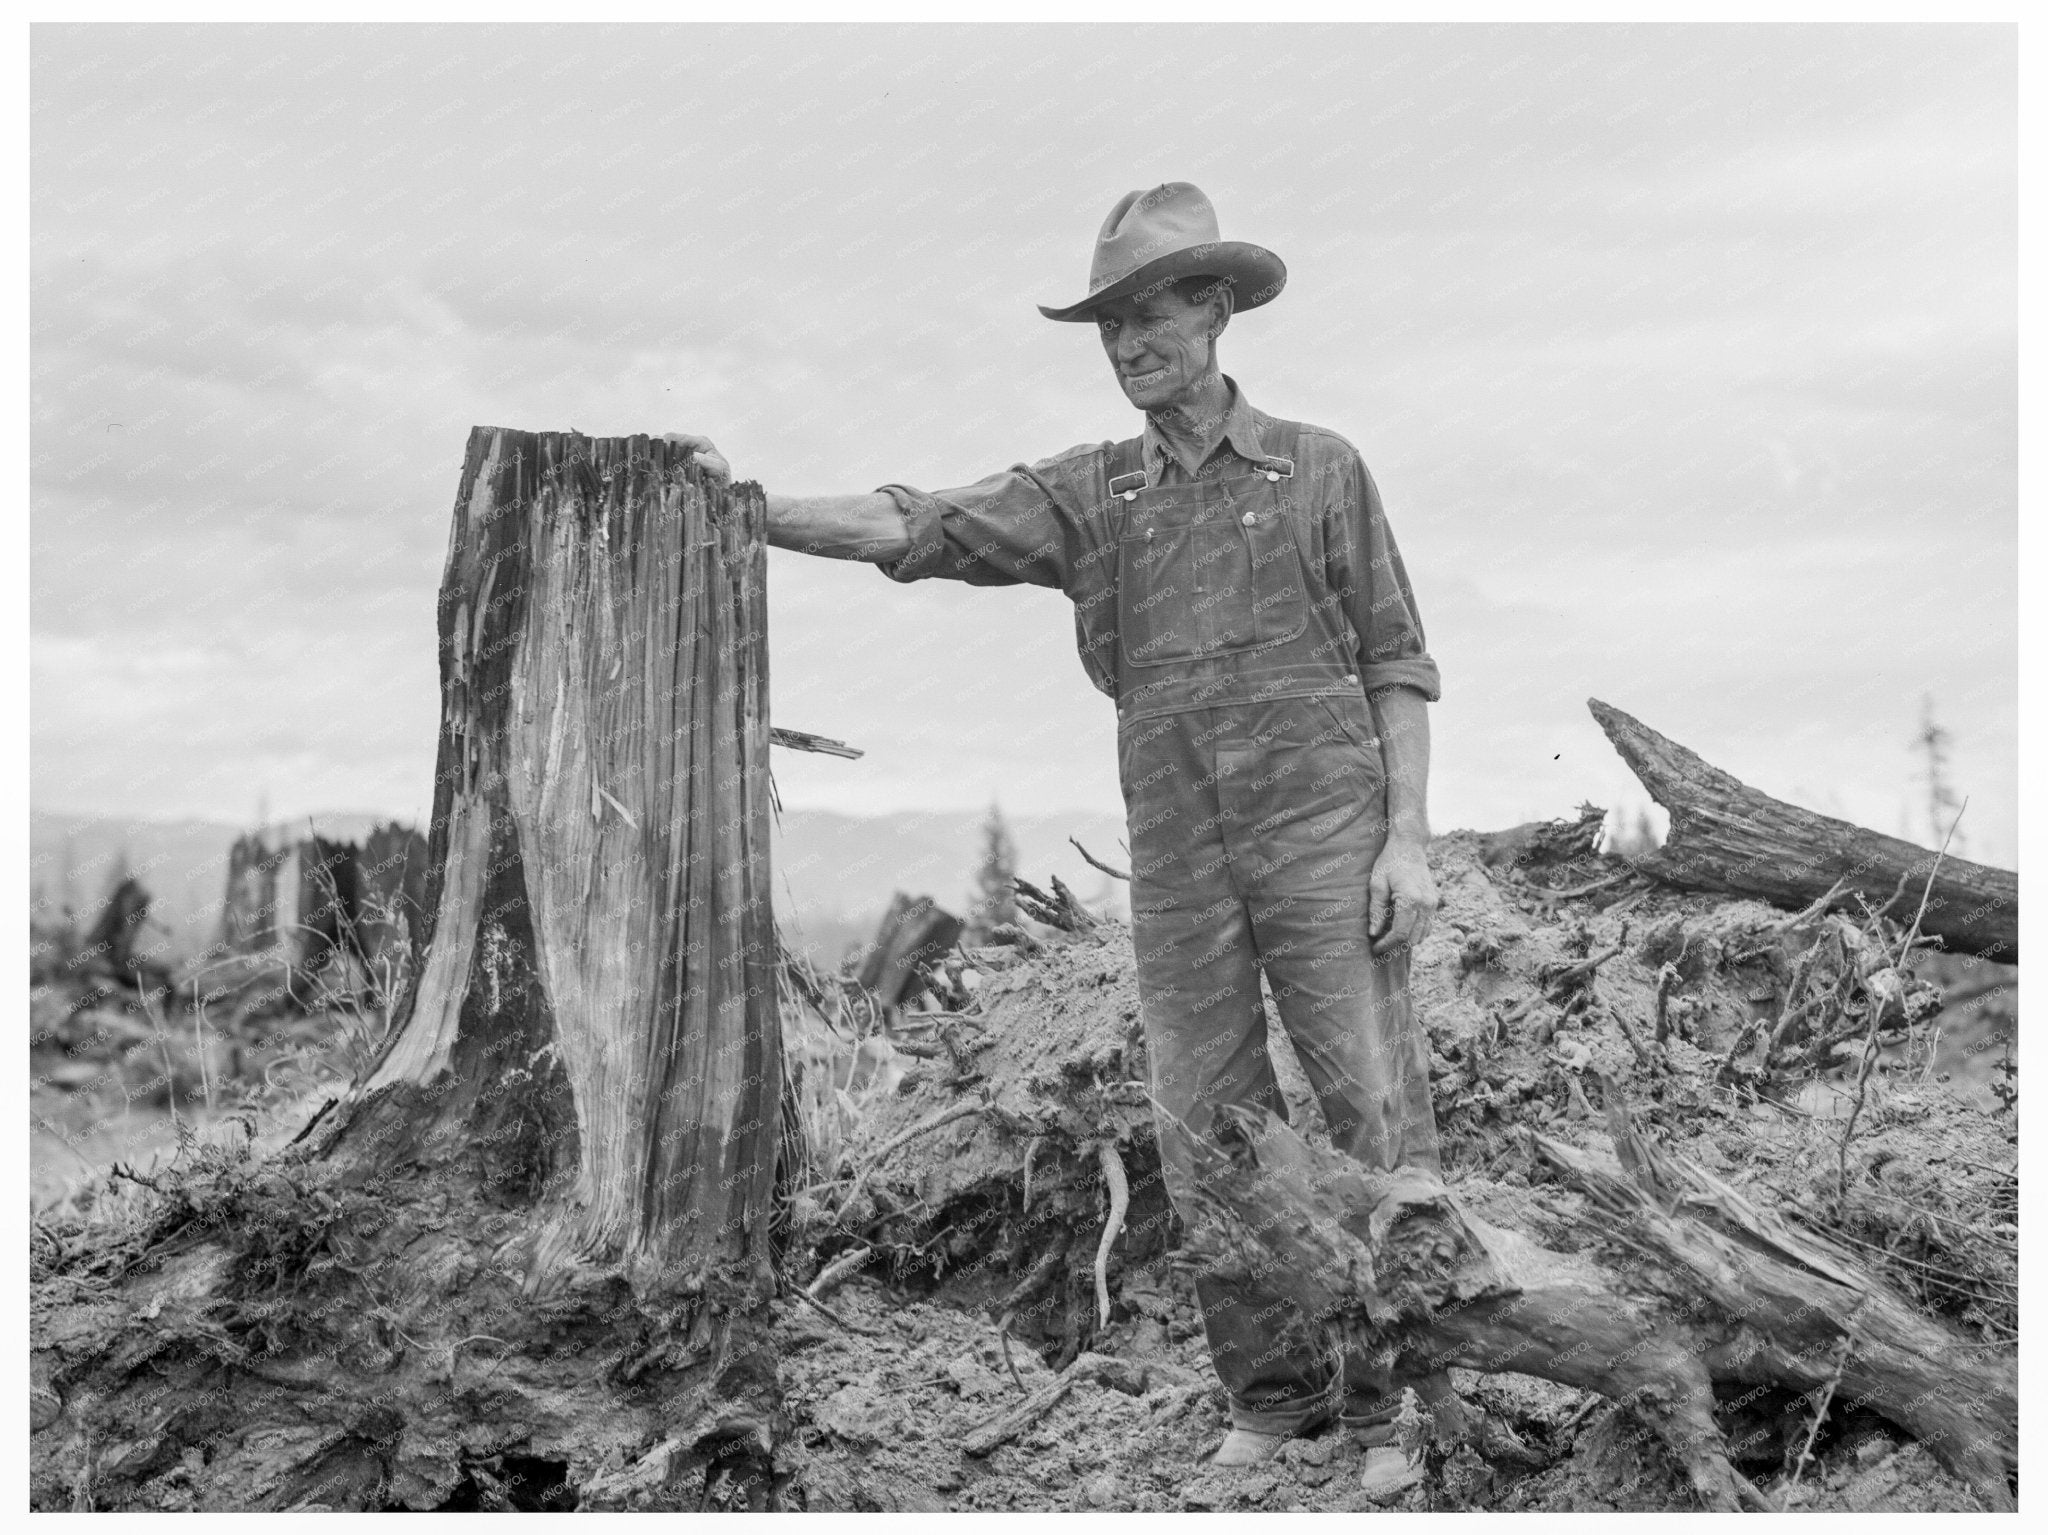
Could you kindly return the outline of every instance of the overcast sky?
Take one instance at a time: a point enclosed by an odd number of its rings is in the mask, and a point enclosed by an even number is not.
[[[37,807],[160,817],[355,810],[425,815],[436,730],[434,598],[469,427],[709,433],[744,475],[784,492],[868,490],[890,479],[936,489],[1137,427],[1088,328],[1046,323],[1032,306],[1079,297],[1096,228],[1122,192],[1184,178],[1212,195],[1227,237],[1267,244],[1288,262],[1288,289],[1223,337],[1223,364],[1263,410],[1328,426],[1357,443],[1380,484],[1444,678],[1431,797],[1436,826],[1492,826],[1642,798],[1583,706],[1603,697],[1767,791],[1896,833],[1926,834],[1912,742],[1926,696],[1949,731],[1971,854],[2009,862],[2016,848],[2016,46],[2006,28],[88,29],[40,27],[32,40],[32,776]],[[891,583],[872,570],[775,552],[769,570],[775,719],[865,746],[861,762],[776,755],[786,802],[849,809],[1118,807],[1111,705],[1087,685],[1058,593]]]

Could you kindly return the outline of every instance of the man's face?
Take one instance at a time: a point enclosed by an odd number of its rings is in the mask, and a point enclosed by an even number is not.
[[[1195,385],[1209,367],[1213,345],[1214,309],[1210,301],[1190,302],[1168,287],[1155,293],[1110,301],[1094,311],[1100,338],[1125,396],[1138,409],[1153,413],[1191,400]]]

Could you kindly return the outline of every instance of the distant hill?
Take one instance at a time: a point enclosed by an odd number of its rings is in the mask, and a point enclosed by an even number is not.
[[[909,812],[867,817],[794,808],[782,814],[773,845],[777,911],[792,941],[831,965],[850,944],[866,939],[896,889],[933,896],[942,906],[964,913],[981,855],[983,811]],[[155,897],[152,913],[180,954],[200,950],[215,938],[230,846],[245,827],[202,820],[168,822],[31,811],[30,894],[37,917],[57,915],[67,898],[82,922],[91,919],[124,865]],[[1086,865],[1066,839],[1074,835],[1102,860],[1123,867],[1122,818],[1089,810],[1009,818],[1021,875],[1043,886],[1057,873],[1083,900],[1127,910],[1124,887]],[[324,837],[358,840],[387,818],[353,811],[297,818],[270,827],[272,841],[317,830]]]

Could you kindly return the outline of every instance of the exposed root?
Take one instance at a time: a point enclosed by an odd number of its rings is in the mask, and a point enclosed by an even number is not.
[[[806,1298],[815,1301],[821,1299],[867,1263],[873,1257],[874,1249],[870,1246],[863,1246],[843,1254],[824,1268],[804,1291]]]
[[[1033,1136],[1027,1144],[1023,1159],[1022,1176],[1022,1212],[1028,1215],[1031,1206],[1032,1182],[1035,1160],[1043,1140],[1043,1136]]]
[[[1098,1156],[1110,1198],[1110,1208],[1094,1259],[1094,1279],[1098,1312],[1098,1326],[1107,1327],[1110,1315],[1110,1302],[1107,1280],[1107,1267],[1114,1244],[1123,1227],[1129,1203],[1128,1181],[1121,1158],[1112,1141],[1102,1141],[1098,1147]]]

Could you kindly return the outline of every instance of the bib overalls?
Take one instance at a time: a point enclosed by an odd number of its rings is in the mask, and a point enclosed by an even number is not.
[[[1257,1103],[1285,1115],[1267,1048],[1261,972],[1337,1147],[1367,1164],[1439,1166],[1425,1042],[1408,1011],[1406,950],[1375,960],[1368,946],[1368,880],[1386,836],[1386,775],[1372,716],[1357,673],[1358,638],[1309,554],[1305,498],[1293,494],[1298,425],[1276,421],[1263,467],[1248,474],[1160,486],[1146,484],[1139,438],[1115,446],[1107,466],[1116,571],[1114,645],[1120,778],[1128,815],[1134,945],[1166,1189],[1185,1220],[1195,1218],[1189,1137],[1204,1135],[1220,1105]],[[1291,1430],[1330,1411],[1337,1364],[1290,1319],[1292,1308],[1253,1281],[1197,1280],[1209,1347],[1238,1427]]]

